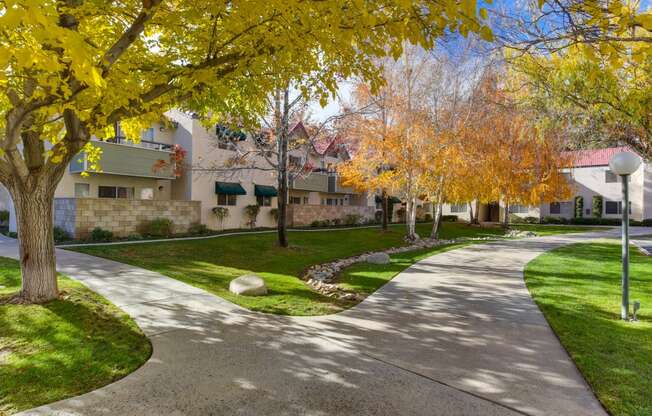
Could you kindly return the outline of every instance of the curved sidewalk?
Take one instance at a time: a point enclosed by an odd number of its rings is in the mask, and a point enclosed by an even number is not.
[[[250,312],[201,290],[153,272],[78,253],[57,250],[57,261],[60,272],[80,280],[129,313],[149,336],[154,346],[153,356],[143,367],[120,381],[90,393],[22,413],[33,415],[486,415],[606,415],[530,297],[521,276],[526,263],[548,249],[605,235],[597,233],[523,239],[475,245],[432,256],[408,268],[355,308],[336,315],[317,317],[285,317]],[[0,242],[0,256],[15,256],[15,242]]]

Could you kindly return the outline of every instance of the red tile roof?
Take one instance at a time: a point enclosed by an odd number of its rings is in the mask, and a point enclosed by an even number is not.
[[[608,166],[610,158],[617,153],[628,151],[632,151],[628,146],[621,146],[619,147],[615,147],[599,149],[589,149],[565,152],[568,155],[572,158],[572,167]]]

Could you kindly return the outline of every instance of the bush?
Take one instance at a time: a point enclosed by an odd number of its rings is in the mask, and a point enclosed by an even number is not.
[[[91,232],[90,237],[92,242],[107,242],[112,240],[113,238],[113,234],[111,231],[102,229],[101,227],[95,227]]]
[[[273,208],[269,211],[271,216],[273,217],[274,221],[278,222],[279,214],[278,208]]]
[[[569,221],[565,218],[561,217],[545,216],[541,221],[542,224],[567,224],[568,222]]]
[[[338,218],[335,218],[331,220],[332,224],[336,226],[342,224],[342,219]]]
[[[599,195],[594,195],[592,198],[592,216],[595,218],[601,218],[602,216],[603,204],[603,197]]]
[[[428,214],[425,214],[424,219],[425,222],[432,222],[433,220],[433,218],[431,214],[430,213],[426,213]]]
[[[403,222],[405,221],[406,211],[405,207],[401,207],[395,212],[396,214],[399,222]]]
[[[442,215],[441,217],[441,221],[444,222],[457,222],[458,220],[458,216],[456,215]]]
[[[260,211],[260,205],[256,204],[252,204],[244,207],[245,214],[247,218],[247,225],[249,225],[251,229],[255,228],[256,224],[257,217]]]
[[[142,240],[143,238],[143,236],[141,234],[137,233],[130,233],[126,238],[126,240],[131,241],[135,241]]]
[[[540,222],[540,219],[537,217],[532,216],[528,216],[524,218],[525,222],[529,224],[536,224]]]
[[[580,225],[621,225],[621,220],[617,218],[573,218],[570,222],[571,224]]]
[[[526,222],[525,218],[523,217],[521,217],[515,214],[509,214],[509,222],[515,224],[525,224]]]
[[[641,225],[644,226],[652,226],[652,218],[647,218],[643,220],[642,219]]]
[[[380,223],[382,222],[383,212],[382,210],[376,210],[374,214],[374,220],[376,223]]]
[[[10,214],[9,211],[5,210],[0,210],[0,223],[5,223],[9,221]]]
[[[576,196],[574,200],[574,217],[577,218],[582,218],[583,216],[584,204],[584,200],[582,196]]]
[[[310,226],[314,228],[319,227],[321,222],[319,220],[315,220],[310,223]]]
[[[62,242],[66,241],[71,240],[71,237],[68,232],[61,228],[57,226],[56,225],[53,229],[54,239],[55,242]]]
[[[203,235],[208,233],[209,231],[206,225],[204,224],[198,223],[194,223],[190,225],[188,229],[188,233],[194,235]]]
[[[140,233],[146,236],[157,237],[170,237],[173,233],[173,228],[174,224],[173,221],[167,218],[156,218],[156,219],[142,223],[140,227]]]
[[[362,217],[361,215],[357,214],[349,214],[344,217],[344,224],[349,225],[357,225],[357,224],[361,223]]]
[[[220,228],[223,228],[223,221],[229,216],[229,212],[228,208],[219,206],[212,208],[212,211],[216,218],[219,224]]]

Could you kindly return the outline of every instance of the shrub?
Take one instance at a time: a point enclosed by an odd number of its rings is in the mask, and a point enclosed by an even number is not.
[[[621,220],[617,218],[573,218],[570,222],[571,224],[580,225],[621,225]]]
[[[335,218],[331,220],[332,224],[338,226],[336,225],[341,225],[342,223],[342,219],[338,218]]]
[[[170,237],[173,233],[173,228],[174,224],[173,221],[167,218],[157,218],[150,221],[143,222],[140,227],[140,233],[146,236],[159,237]]]
[[[344,217],[344,223],[347,225],[356,225],[360,223],[361,223],[362,217],[361,215],[357,214],[349,214]]]
[[[91,232],[90,237],[92,242],[107,242],[112,240],[113,238],[113,234],[111,231],[102,229],[101,227],[95,227]]]
[[[130,233],[126,238],[126,240],[131,241],[143,240],[143,236],[141,234],[137,233]]]
[[[425,214],[424,219],[425,222],[432,222],[433,220],[433,218],[431,214],[430,213],[426,213],[428,214]]]
[[[646,226],[652,226],[652,218],[647,218],[643,220],[642,219],[641,225]]]
[[[71,240],[71,237],[67,231],[57,226],[56,225],[53,229],[54,239],[55,242],[61,242]]]
[[[273,217],[274,221],[278,222],[279,215],[279,211],[278,208],[273,208],[269,211],[271,216]]]
[[[509,221],[510,223],[519,224],[519,223],[522,224],[526,223],[525,218],[519,216],[515,214],[509,214]]]
[[[458,216],[456,215],[442,215],[441,217],[441,221],[444,222],[457,222],[458,220]]]
[[[9,211],[5,210],[0,210],[0,223],[5,223],[9,221],[10,214]]]
[[[603,204],[603,197],[599,195],[594,195],[592,198],[592,216],[595,218],[601,218],[602,216]]]
[[[540,222],[540,219],[537,217],[532,216],[528,216],[524,218],[525,222],[529,224],[536,224]]]
[[[190,225],[188,229],[188,233],[194,235],[200,235],[207,234],[209,231],[206,225],[204,224],[198,223],[194,223]]]
[[[582,196],[581,196],[576,196],[574,200],[574,214],[575,218],[583,218],[584,200]]]
[[[382,222],[383,212],[382,210],[376,210],[374,214],[374,220],[376,223],[380,223]]]
[[[220,228],[223,228],[223,221],[229,216],[229,212],[228,208],[219,206],[212,208],[212,212],[216,217],[219,224]]]
[[[247,217],[247,223],[250,227],[251,229],[255,228],[256,224],[257,217],[260,211],[260,205],[256,204],[251,204],[253,205],[248,205],[244,207],[245,214]]]
[[[310,226],[314,228],[319,227],[320,227],[320,225],[321,221],[317,220],[315,220],[310,223]]]
[[[569,221],[565,218],[561,217],[545,216],[541,221],[541,223],[546,224],[567,224],[568,222]]]

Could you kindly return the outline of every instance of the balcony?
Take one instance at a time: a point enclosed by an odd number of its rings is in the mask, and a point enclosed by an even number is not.
[[[101,170],[99,173],[160,179],[175,179],[174,164],[172,157],[172,145],[150,141],[143,140],[139,143],[128,142],[121,138],[116,138],[113,142],[95,141],[91,143],[103,151],[99,162]],[[70,173],[80,173],[88,169],[88,165],[85,153],[80,153],[70,164]]]
[[[342,186],[337,175],[313,172],[306,176],[295,178],[293,182],[290,184],[290,188],[296,190],[312,191],[317,192],[331,193],[354,194],[358,193],[354,188]]]

